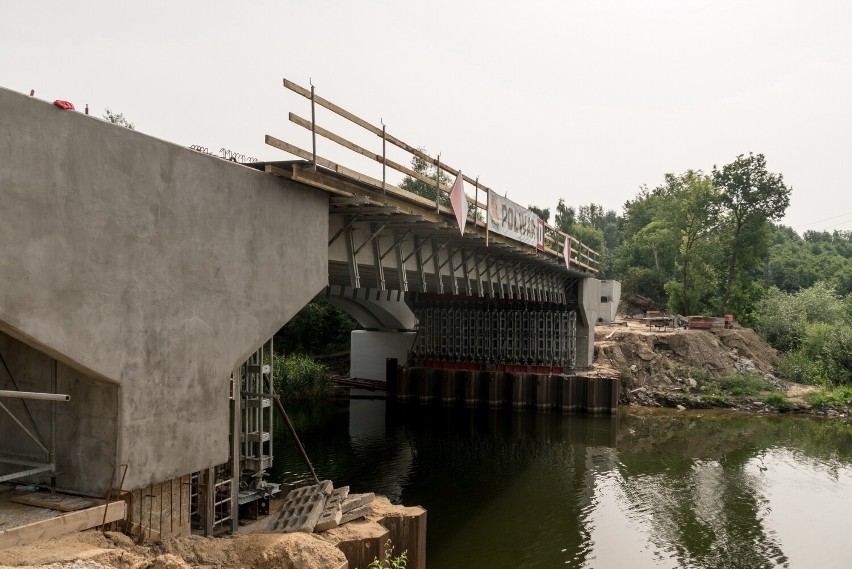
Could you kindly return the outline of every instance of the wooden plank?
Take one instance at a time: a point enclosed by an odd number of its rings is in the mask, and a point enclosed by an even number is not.
[[[418,157],[435,166],[439,166],[438,161],[420,150],[406,143],[394,136],[364,120],[319,96],[315,95],[314,102],[380,137],[384,136],[385,140],[409,153]],[[284,87],[310,100],[312,95],[310,91],[286,79],[283,80]],[[488,191],[488,187],[463,174],[463,179],[471,184],[476,185],[484,191]],[[459,171],[441,162],[440,167],[452,175],[457,176]]]
[[[385,159],[380,155],[362,147],[320,126],[315,126],[315,132],[319,135],[361,155],[409,176],[417,179],[432,186],[435,186],[435,180],[428,177],[407,167],[389,159]],[[313,130],[310,121],[290,112],[289,119],[296,124],[308,130]],[[485,208],[486,204],[478,202],[476,200],[465,195],[468,202],[475,207]],[[438,185],[442,191],[449,194],[452,188],[445,184]],[[393,186],[386,183],[387,188],[393,188],[398,191],[405,191]],[[381,187],[382,183],[376,180],[378,186]]]
[[[328,169],[357,180],[381,188],[381,181],[375,179],[364,175],[344,167],[320,156],[316,156],[316,161],[317,165]],[[269,135],[266,135],[266,144],[272,146],[311,162],[313,158],[312,153]],[[387,189],[399,192],[409,193],[390,184],[387,184]],[[285,171],[272,165],[271,167],[280,172]]]
[[[382,156],[364,148],[319,126],[315,126],[315,131],[318,135],[322,136],[346,148],[373,160],[381,164],[382,163],[391,168],[433,186],[435,185],[435,180],[428,177],[396,162],[388,159],[383,160]],[[293,113],[289,113],[290,121],[308,130],[312,130],[311,123]],[[452,188],[444,184],[438,184],[438,187],[445,193],[449,194]]]
[[[0,531],[0,549],[30,544],[39,541],[43,541],[66,534],[99,526],[104,522],[104,514],[106,510],[106,523],[124,519],[126,515],[126,503],[122,501],[112,503],[74,512],[70,512],[56,517],[3,531]]]
[[[33,492],[23,494],[10,498],[9,501],[22,504],[52,509],[67,512],[79,510],[95,506],[96,502],[92,500],[68,495]]]
[[[359,173],[317,155],[317,165],[321,166],[345,176],[352,178],[375,187],[374,191],[381,191],[381,181]],[[284,141],[282,141],[270,135],[266,135],[266,143],[271,146],[278,148],[301,158],[309,161],[313,158],[311,153]],[[407,191],[387,183],[386,188],[388,192],[407,201],[428,207],[434,209],[434,202],[416,194]],[[442,206],[441,210],[452,214],[450,210]]]

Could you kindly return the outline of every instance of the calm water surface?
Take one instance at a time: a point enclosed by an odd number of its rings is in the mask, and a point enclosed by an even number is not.
[[[383,401],[333,402],[314,408],[292,407],[289,412],[320,477],[351,487],[353,492],[375,491],[407,505],[423,505],[428,511],[428,565],[432,568],[670,567],[723,568],[791,567],[852,568],[852,424],[790,416],[747,416],[731,413],[622,410],[617,417],[598,418],[522,412],[386,405]],[[286,483],[308,479],[286,431],[278,427],[272,479]]]

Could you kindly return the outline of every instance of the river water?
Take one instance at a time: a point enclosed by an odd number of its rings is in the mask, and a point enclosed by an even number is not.
[[[726,412],[621,409],[616,417],[568,416],[519,411],[385,405],[384,401],[352,400],[288,409],[319,476],[357,492],[373,491],[388,496],[393,502],[424,506],[428,511],[427,562],[430,568],[543,568],[566,567],[614,568],[687,567],[706,568],[813,567],[823,569],[852,567],[852,424],[806,417],[745,415]],[[308,479],[287,433],[279,425],[275,434],[275,465],[270,478],[283,483]]]

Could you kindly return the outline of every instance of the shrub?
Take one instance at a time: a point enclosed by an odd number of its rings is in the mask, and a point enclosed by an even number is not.
[[[835,406],[848,407],[852,407],[852,386],[846,385],[841,387],[824,389],[808,394],[804,397],[805,401],[818,408],[826,408]]]
[[[771,407],[773,407],[781,411],[789,410],[791,406],[790,402],[784,394],[775,392],[767,395],[762,399],[763,403]]]
[[[734,396],[746,397],[756,395],[763,391],[771,390],[773,386],[760,376],[753,374],[748,374],[728,373],[719,380],[720,387]]]
[[[833,287],[823,282],[817,282],[811,287],[792,294],[785,293],[774,287],[768,291],[759,305],[756,318],[756,328],[765,339],[777,349],[784,351],[798,349],[803,339],[806,327],[810,324],[826,324],[835,325],[843,323],[846,310],[845,302],[837,296]]]
[[[386,541],[385,554],[385,559],[383,560],[376,559],[368,565],[368,569],[404,569],[407,565],[407,551],[405,551],[397,557],[393,557],[394,549],[391,540]]]
[[[334,387],[327,367],[306,355],[296,354],[285,356],[275,356],[273,372],[278,393],[286,400],[313,400],[331,397]]]
[[[826,381],[822,376],[822,371],[820,363],[813,360],[806,355],[802,350],[786,353],[782,359],[776,370],[777,374],[784,379],[798,383],[809,384],[816,384]]]

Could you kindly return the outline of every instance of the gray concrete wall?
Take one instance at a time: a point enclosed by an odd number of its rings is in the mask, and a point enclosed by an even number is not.
[[[119,383],[117,461],[130,464],[126,488],[137,488],[226,461],[228,453],[228,374],[327,284],[328,199],[324,193],[70,111],[0,88],[0,329],[89,376]]]
[[[71,401],[56,404],[57,413],[56,446],[57,483],[60,487],[100,496],[107,490],[116,456],[119,388],[117,384],[96,380],[60,363],[57,367],[57,392],[71,395]],[[0,352],[8,367],[21,391],[51,392],[51,358],[0,332]],[[0,413],[0,453],[46,462],[45,454],[6,413]],[[34,419],[42,439],[50,449],[50,431],[51,403],[43,401],[27,401],[27,406]],[[24,410],[24,400],[2,399],[3,404],[11,410],[27,427],[31,427]],[[13,389],[13,385],[6,371],[0,365],[0,389]],[[29,479],[38,482],[49,482],[49,475],[41,475]],[[12,472],[10,466],[0,466],[0,472]],[[21,471],[24,467],[17,467],[13,471]]]
[[[614,321],[621,296],[621,282],[613,280],[600,280],[600,295],[601,299],[598,311],[598,322],[605,323],[610,323]]]

